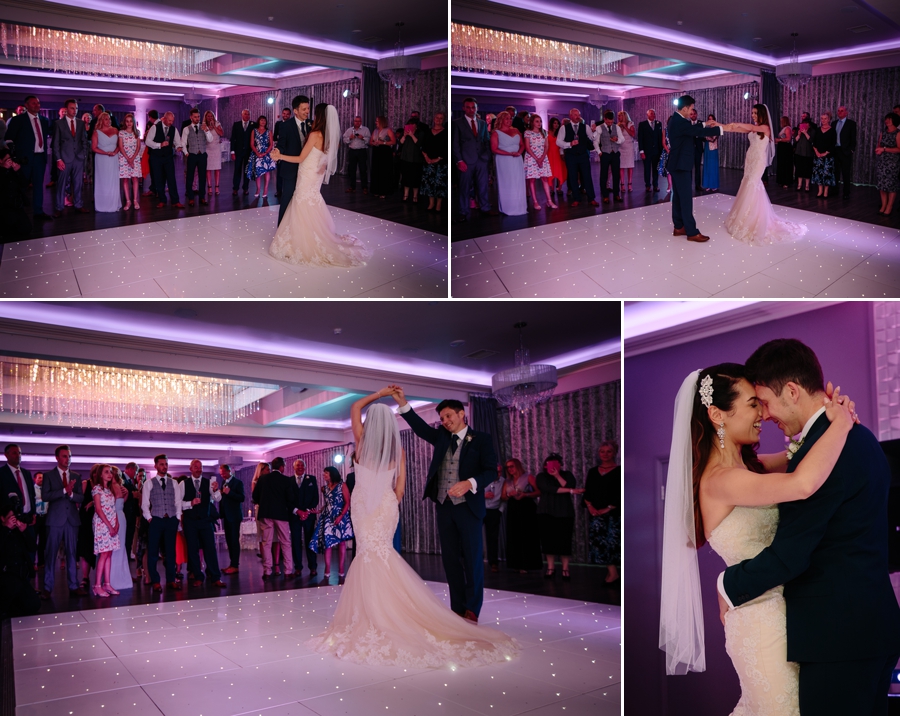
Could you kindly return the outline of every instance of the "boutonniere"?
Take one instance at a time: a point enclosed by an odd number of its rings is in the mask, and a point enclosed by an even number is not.
[[[465,441],[467,442],[471,442],[473,439],[473,437],[471,433],[470,433],[466,435]]]
[[[791,440],[787,448],[786,457],[789,462],[797,451],[798,452],[800,448],[805,440],[805,437],[799,441]]]

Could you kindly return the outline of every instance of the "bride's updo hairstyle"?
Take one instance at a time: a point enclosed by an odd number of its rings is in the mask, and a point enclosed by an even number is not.
[[[691,420],[692,468],[695,530],[696,545],[698,549],[704,545],[706,541],[699,501],[699,492],[700,478],[709,462],[710,454],[717,449],[717,428],[709,418],[707,407],[703,405],[699,391],[702,381],[709,375],[712,379],[712,404],[727,414],[731,412],[735,401],[739,396],[738,383],[743,379],[749,380],[749,374],[744,366],[736,363],[722,363],[700,371],[694,396]],[[746,467],[752,472],[763,473],[764,469],[756,453],[756,445],[741,445],[741,456]]]
[[[769,121],[768,113],[764,104],[756,104],[752,107],[757,111],[757,123],[759,126],[768,125]],[[765,134],[761,132],[757,132],[761,138],[765,137]]]

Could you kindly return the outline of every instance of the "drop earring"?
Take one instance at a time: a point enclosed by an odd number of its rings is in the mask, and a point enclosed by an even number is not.
[[[724,444],[725,433],[724,428],[724,423],[720,423],[716,434],[717,434],[719,441],[719,445],[720,449],[724,449],[725,445]]]

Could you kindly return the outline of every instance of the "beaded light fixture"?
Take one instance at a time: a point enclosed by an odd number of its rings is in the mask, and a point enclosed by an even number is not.
[[[278,390],[281,386],[193,375],[177,374],[39,359],[0,356],[0,411],[39,419],[73,427],[171,432],[190,432],[228,425],[257,411],[261,398]]]
[[[557,385],[557,370],[555,366],[543,364],[529,364],[529,351],[524,347],[522,329],[528,325],[524,321],[513,325],[519,331],[520,347],[515,353],[515,367],[499,372],[492,377],[492,395],[501,405],[514,408],[523,413],[551,398]]]

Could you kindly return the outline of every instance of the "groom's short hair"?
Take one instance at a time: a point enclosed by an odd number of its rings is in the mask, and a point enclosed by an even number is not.
[[[437,412],[440,414],[445,408],[449,408],[455,411],[460,412],[465,410],[463,403],[461,401],[453,399],[445,399],[438,404],[437,408]]]
[[[689,95],[685,95],[678,97],[676,108],[680,110],[695,104],[694,98]]]
[[[776,395],[780,395],[787,382],[794,382],[812,395],[824,391],[824,379],[822,369],[817,357],[811,349],[800,341],[795,339],[778,339],[768,342],[757,349],[746,362],[746,368],[751,381],[772,390]]]
[[[295,110],[302,104],[307,103],[305,104],[310,104],[310,99],[304,95],[298,95],[293,98],[292,103],[292,109]]]

